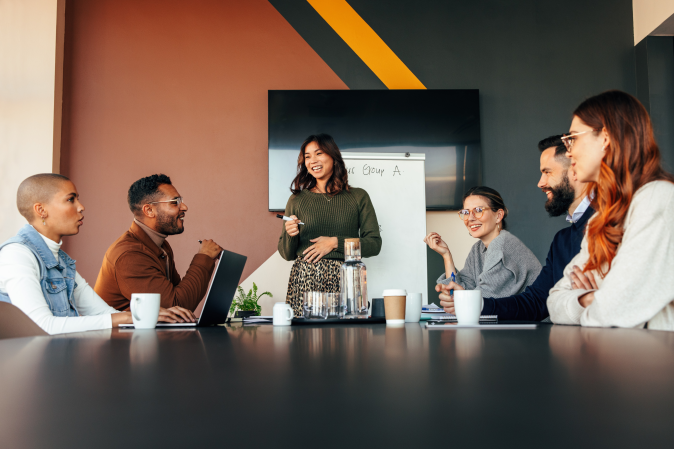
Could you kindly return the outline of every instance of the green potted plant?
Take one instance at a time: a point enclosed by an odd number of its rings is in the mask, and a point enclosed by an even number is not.
[[[257,316],[261,315],[261,306],[258,302],[262,296],[267,295],[272,298],[274,296],[269,292],[264,292],[259,295],[257,294],[258,288],[254,282],[253,284],[253,288],[246,294],[242,287],[238,285],[238,294],[234,299],[230,308],[230,315],[236,313],[234,318],[241,318],[251,316]]]

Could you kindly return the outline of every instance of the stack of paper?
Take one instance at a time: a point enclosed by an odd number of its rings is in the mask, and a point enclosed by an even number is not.
[[[462,324],[458,324],[458,322],[452,322],[446,321],[442,322],[432,321],[425,324],[427,329],[451,329],[468,328],[491,329],[536,329],[538,324],[499,324],[495,322],[491,323],[485,323],[481,321],[480,324],[474,324],[470,325]]]
[[[243,320],[243,325],[252,324],[272,324],[273,322],[273,316],[253,316],[249,317],[245,317]]]
[[[444,309],[434,304],[430,304],[422,306],[422,315],[421,320],[424,321],[432,320],[435,321],[457,321],[456,315],[445,312]],[[480,321],[496,322],[498,319],[498,315],[480,315]]]

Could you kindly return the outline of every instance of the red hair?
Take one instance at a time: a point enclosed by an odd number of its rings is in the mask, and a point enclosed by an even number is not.
[[[589,183],[587,192],[594,192],[593,208],[597,211],[597,215],[588,223],[587,232],[589,259],[584,271],[597,270],[603,278],[608,272],[624,234],[623,226],[629,207],[634,195],[639,188],[652,181],[663,180],[674,182],[674,178],[662,169],[660,151],[654,137],[651,121],[648,113],[642,104],[634,97],[624,92],[613,90],[598,95],[585,100],[573,113],[597,133],[605,129],[608,134],[610,141],[601,164],[598,181]]]

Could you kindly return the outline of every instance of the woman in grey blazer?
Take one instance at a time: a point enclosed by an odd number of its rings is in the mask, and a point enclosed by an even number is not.
[[[440,235],[434,232],[425,237],[424,242],[432,249],[440,254],[444,259],[445,271],[436,282],[447,285],[452,282],[451,275],[455,274],[455,288],[460,289],[481,289],[483,297],[499,298],[506,297],[520,293],[536,279],[542,268],[538,260],[522,241],[506,230],[507,209],[500,194],[490,187],[478,186],[470,189],[463,197],[463,210],[459,211],[460,216],[472,237],[479,239],[471,249],[462,270],[457,270],[448,246],[442,239]],[[453,302],[443,305],[448,312],[453,313]]]

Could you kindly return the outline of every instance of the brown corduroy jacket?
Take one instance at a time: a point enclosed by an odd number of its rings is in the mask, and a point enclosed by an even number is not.
[[[107,250],[94,288],[97,294],[116,310],[128,310],[130,306],[130,298],[133,293],[161,293],[161,307],[167,308],[178,306],[194,311],[205,294],[214,268],[214,259],[204,254],[195,255],[185,276],[182,280],[175,267],[173,252],[166,240],[162,246],[169,258],[170,282],[167,278],[165,258],[164,254],[150,238],[145,231],[133,222],[131,228],[112,244]]]

